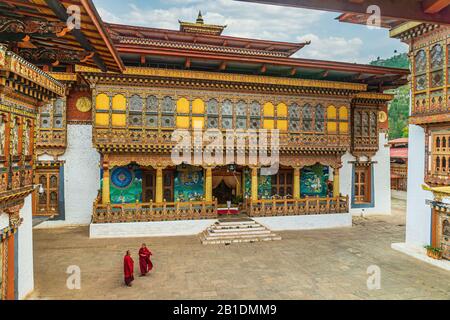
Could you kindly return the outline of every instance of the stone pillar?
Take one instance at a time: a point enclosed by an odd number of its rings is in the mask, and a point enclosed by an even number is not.
[[[241,179],[237,179],[236,177],[236,196],[241,196],[242,194],[242,177]]]
[[[205,172],[205,200],[208,201],[212,201],[213,194],[212,185],[212,167],[206,167]]]
[[[103,170],[103,174],[102,193],[102,203],[105,204],[110,204],[110,173],[109,168],[107,164],[105,165],[104,163]]]
[[[252,169],[251,186],[251,197],[252,201],[257,201],[258,199],[258,169],[257,167],[253,167]]]
[[[334,172],[333,189],[333,194],[334,198],[336,198],[340,196],[340,167],[336,167],[338,168],[334,168]]]
[[[296,199],[300,199],[301,197],[301,190],[300,186],[301,184],[300,177],[301,179],[300,167],[294,167],[294,175],[293,198]]]
[[[156,167],[156,189],[155,202],[158,203],[162,203],[164,199],[163,198],[163,168],[161,167]]]

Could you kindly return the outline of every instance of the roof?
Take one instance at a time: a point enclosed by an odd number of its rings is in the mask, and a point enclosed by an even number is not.
[[[384,20],[389,19],[397,19],[403,21],[417,21],[434,24],[446,24],[450,25],[450,0],[393,0],[389,1],[385,0],[373,0],[369,1],[359,0],[270,0],[238,0],[241,1],[270,4],[284,6],[288,6],[344,13],[361,14],[366,16],[366,25],[373,13],[369,5],[378,7]]]
[[[370,91],[379,92],[406,84],[410,71],[406,69],[391,68],[360,64],[297,58],[291,58],[292,54],[310,43],[291,43],[242,38],[218,35],[134,26],[107,24],[107,28],[122,59],[127,66],[143,65],[157,68],[188,69],[204,71],[222,72],[319,80],[359,83],[368,85]]]
[[[241,50],[245,50],[250,54],[254,54],[255,51],[261,51],[268,55],[275,55],[288,57],[297,52],[310,42],[295,43],[283,42],[226,36],[222,35],[208,33],[198,32],[178,30],[173,30],[147,27],[126,25],[107,23],[106,26],[113,40],[116,45],[127,44],[135,44],[140,45],[151,44],[160,47],[185,48],[195,50],[200,47],[203,52],[213,48],[215,52],[233,49]]]
[[[392,158],[396,158],[407,159],[408,157],[408,148],[391,148],[390,151],[390,157]]]
[[[76,56],[81,59],[77,63],[88,66],[97,67],[104,70],[119,72],[124,70],[124,66],[91,0],[55,0],[37,1],[33,0],[13,1],[0,1],[0,18],[11,24],[16,24],[18,29],[9,32],[3,31],[0,40],[4,42],[19,43],[19,54],[23,55],[21,51],[24,51],[28,58],[36,58],[37,61],[29,61],[35,63],[42,57],[39,53],[57,52],[59,60],[70,59]],[[68,30],[67,25],[69,18],[67,7],[74,5],[80,7],[81,21],[81,27]],[[41,25],[41,29],[30,31],[29,26]],[[22,28],[23,32],[16,32]]]
[[[389,144],[393,145],[396,144],[408,144],[409,139],[407,138],[399,138],[397,139],[396,139],[389,141]]]

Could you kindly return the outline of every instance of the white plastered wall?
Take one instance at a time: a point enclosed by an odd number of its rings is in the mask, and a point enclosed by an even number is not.
[[[425,174],[425,132],[423,128],[415,125],[410,125],[409,130],[408,181],[407,210],[406,243],[410,245],[423,246],[430,243],[431,235],[431,210],[430,206],[426,204],[426,200],[432,200],[433,196],[431,192],[421,189],[424,184]]]
[[[65,161],[64,172],[65,213],[65,221],[49,221],[39,225],[38,228],[46,228],[76,225],[90,225],[94,201],[97,196],[100,184],[100,155],[93,146],[92,139],[92,125],[68,125],[67,131],[68,137],[66,153],[59,159]],[[46,160],[44,157],[39,160]]]
[[[17,271],[17,295],[19,300],[26,298],[34,289],[34,276],[33,253],[32,206],[32,197],[30,194],[25,200],[24,206],[20,211],[20,217],[23,218],[23,222],[20,226],[17,234],[18,240],[18,248],[16,254],[18,255],[17,264],[18,262]]]

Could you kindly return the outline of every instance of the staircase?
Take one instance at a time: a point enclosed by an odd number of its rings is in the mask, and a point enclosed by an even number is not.
[[[265,241],[270,241],[281,240],[281,237],[273,233],[265,227],[253,220],[252,219],[239,217],[240,218],[227,218],[219,219],[219,221],[204,231],[200,236],[201,241],[203,245],[214,244],[250,243]]]

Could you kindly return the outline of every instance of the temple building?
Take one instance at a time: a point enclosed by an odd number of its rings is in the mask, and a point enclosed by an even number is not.
[[[443,259],[450,260],[450,146],[449,142],[450,134],[450,6],[449,1],[426,1],[416,0],[413,5],[415,9],[405,14],[397,7],[390,17],[383,17],[381,26],[390,29],[390,36],[409,45],[409,54],[412,74],[410,79],[411,97],[409,134],[407,198],[407,222],[405,243],[393,244],[393,248],[407,254],[450,271],[449,261],[438,261],[426,256],[424,246],[441,252]],[[338,17],[339,21],[365,25],[367,22],[367,13],[347,12]],[[417,21],[404,20],[404,15],[417,13]]]
[[[408,181],[408,207],[406,245],[400,248],[409,253],[414,254],[415,248],[430,245],[435,248],[441,249],[444,258],[450,259],[450,153],[450,53],[450,26],[425,24],[421,23],[405,23],[391,30],[391,36],[402,40],[410,45],[410,54],[412,69],[411,89],[412,97],[409,135],[410,143],[409,156],[410,166],[415,170],[409,170]]]
[[[37,139],[36,183],[45,189],[37,201],[35,215],[51,217],[42,227],[91,224],[91,237],[197,234],[213,223],[228,204],[273,230],[351,226],[351,214],[390,214],[389,149],[387,145],[387,106],[392,96],[382,92],[406,83],[409,70],[296,58],[291,56],[310,43],[288,43],[225,36],[226,26],[206,24],[200,13],[196,22],[180,22],[179,31],[104,23],[101,29],[112,56],[108,61],[116,62],[115,70],[106,71],[86,63],[42,65],[52,76],[66,84],[69,94],[44,106],[40,112]],[[278,171],[272,175],[261,174],[267,164],[249,159],[250,154],[260,151],[248,133],[260,129],[279,130]],[[232,157],[209,160],[195,158],[196,150],[203,154],[218,152],[206,140],[207,131],[215,131],[224,138],[223,151],[231,151]],[[178,163],[172,159],[178,144],[173,134],[182,129],[190,134],[188,157]],[[236,154],[244,154],[245,161],[238,161]]]
[[[92,63],[74,63],[60,61],[57,66],[46,64],[41,66],[68,87],[68,95],[44,106],[40,112],[37,139],[36,183],[45,188],[36,203],[36,215],[52,217],[43,227],[91,223],[91,236],[175,235],[199,233],[218,217],[218,209],[231,201],[243,212],[275,230],[289,228],[351,226],[351,214],[372,213],[388,214],[390,209],[389,194],[389,151],[387,147],[387,104],[393,97],[381,92],[405,83],[409,71],[354,64],[291,58],[293,54],[309,43],[287,43],[223,36],[225,26],[207,25],[200,14],[195,23],[181,22],[179,31],[107,24],[101,28],[107,48],[112,48],[109,73]],[[215,163],[197,162],[173,163],[172,152],[176,145],[172,137],[174,130],[215,129],[223,132],[261,129],[279,129],[279,172],[273,176],[261,176],[262,163],[237,163],[236,159]],[[241,145],[231,143],[232,152],[250,154],[253,148],[248,137]]]
[[[390,148],[391,166],[391,188],[393,192],[391,195],[403,198],[405,197],[405,193],[407,190],[407,184],[408,162],[408,138],[400,138],[389,141]]]
[[[90,0],[58,1],[49,0],[39,4],[31,1],[0,3],[0,42],[4,43],[3,55],[10,64],[2,64],[2,124],[0,130],[3,163],[1,203],[2,230],[2,297],[21,296],[20,280],[12,291],[14,274],[11,269],[20,268],[21,251],[31,252],[31,243],[23,246],[15,241],[22,236],[17,217],[23,216],[29,243],[31,238],[31,214],[47,221],[36,227],[43,228],[90,224],[90,237],[164,236],[198,234],[215,222],[222,213],[244,214],[272,230],[324,228],[351,226],[353,214],[390,214],[390,172],[387,107],[392,96],[383,92],[407,83],[408,70],[291,57],[310,43],[288,43],[226,36],[226,26],[206,24],[200,13],[196,22],[180,22],[179,31],[103,23]],[[81,14],[81,28],[67,26],[74,5]],[[14,266],[11,257],[12,248],[19,249],[19,263]],[[275,159],[277,170],[269,174],[267,159]],[[218,147],[213,141],[221,141],[225,144]],[[261,128],[270,132],[264,138]],[[18,226],[18,236],[12,237]]]
[[[34,135],[37,125],[36,121],[39,108],[50,100],[65,96],[65,86],[4,46],[0,44],[0,300],[9,299],[21,299],[27,296],[34,288],[33,275],[33,260],[32,227],[33,199],[37,188],[33,181],[35,165],[35,146]]]

